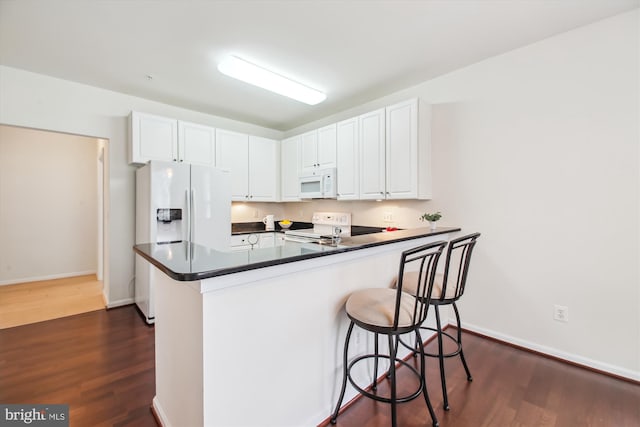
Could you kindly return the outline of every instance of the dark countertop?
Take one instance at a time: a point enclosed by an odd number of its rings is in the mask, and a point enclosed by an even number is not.
[[[275,223],[275,230],[269,231],[265,230],[265,225],[261,222],[250,222],[232,223],[232,235],[252,234],[256,233],[277,232],[283,232],[287,230],[281,228],[277,220]],[[384,227],[359,226],[353,225],[351,232],[352,236],[357,236],[367,234],[382,232]],[[293,230],[308,229],[313,228],[313,224],[308,222],[293,222],[292,226],[288,229]]]
[[[282,229],[277,220],[275,223],[275,230],[269,231],[265,231],[265,224],[260,221],[258,222],[252,222],[232,223],[232,235],[245,234],[249,234],[271,232],[283,232],[287,229]],[[304,229],[313,228],[313,224],[306,222],[293,222],[292,226],[288,229],[296,230],[297,229]]]
[[[284,246],[280,246],[233,252],[224,252],[211,249],[200,245],[183,242],[158,244],[154,243],[134,245],[134,251],[143,257],[173,279],[179,281],[193,281],[309,259],[373,247],[392,243],[459,231],[458,227],[442,227],[433,231],[428,228],[421,228],[369,234],[344,238],[338,246],[322,245],[311,243],[286,242]]]

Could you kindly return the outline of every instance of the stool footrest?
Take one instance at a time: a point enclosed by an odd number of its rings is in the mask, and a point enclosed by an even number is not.
[[[390,403],[393,401],[388,397],[382,396],[372,393],[366,389],[362,388],[351,376],[351,368],[357,363],[370,359],[380,358],[389,360],[390,356],[382,354],[366,354],[356,357],[348,366],[347,373],[347,377],[352,386],[362,394],[374,400],[386,403]],[[398,403],[402,403],[410,401],[421,395],[423,385],[422,383],[423,379],[421,374],[417,370],[402,359],[396,358],[395,361],[401,365],[406,367],[411,370],[418,380],[418,387],[416,391],[405,396],[396,397],[395,401]],[[386,370],[381,377],[374,379],[374,382],[378,382],[382,379],[387,378],[388,374],[388,370]]]
[[[460,342],[456,338],[449,334],[443,331],[442,335],[446,336],[457,344],[457,349],[452,352],[448,353],[443,353],[441,357],[451,357],[458,356],[462,350],[462,346]],[[418,352],[415,346],[411,346],[406,343],[401,339],[398,340],[403,346],[411,351],[415,356]],[[440,355],[436,353],[427,353],[425,350],[424,354],[425,356],[434,357],[440,357]],[[419,329],[430,330],[436,332],[438,332],[436,328],[426,327],[422,327]]]

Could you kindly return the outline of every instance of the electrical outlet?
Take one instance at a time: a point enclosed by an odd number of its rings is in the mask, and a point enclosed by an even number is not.
[[[554,320],[563,322],[567,322],[569,321],[569,317],[568,306],[554,305]]]
[[[260,210],[256,209],[254,211],[254,218],[259,218],[260,216],[259,211]]]
[[[383,215],[383,221],[386,222],[393,222],[393,214],[390,212],[385,212]]]

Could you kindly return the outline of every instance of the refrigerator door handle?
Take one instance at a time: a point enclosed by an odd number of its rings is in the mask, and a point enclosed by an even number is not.
[[[189,189],[185,189],[185,203],[187,212],[186,213],[186,240],[191,243],[191,205],[190,194]]]
[[[190,232],[191,230],[190,240],[193,244],[193,239],[195,235],[196,231],[195,230],[195,197],[196,199],[195,189],[191,189],[191,205],[190,209],[191,213],[190,220]]]

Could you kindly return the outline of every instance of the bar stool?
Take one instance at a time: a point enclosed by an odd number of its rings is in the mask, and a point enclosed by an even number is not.
[[[444,273],[436,275],[431,299],[427,302],[435,308],[436,328],[421,326],[421,329],[429,330],[437,332],[438,354],[424,352],[422,342],[417,339],[413,349],[405,343],[400,341],[404,346],[412,350],[415,356],[420,353],[430,357],[438,357],[443,395],[443,404],[445,411],[450,409],[448,399],[444,366],[444,359],[459,355],[467,376],[467,381],[472,381],[473,379],[465,359],[462,347],[460,317],[456,303],[462,296],[465,289],[472,251],[481,233],[474,233],[450,241],[448,245]],[[457,336],[455,337],[443,331],[442,328],[439,308],[450,304],[454,310],[456,318]],[[405,271],[403,277],[403,287],[404,291],[420,298],[419,290],[419,276],[417,271]],[[448,353],[443,352],[443,336],[447,337],[455,343],[457,349]]]
[[[420,341],[420,327],[426,318],[435,278],[437,263],[447,243],[443,240],[404,251],[401,256],[397,285],[395,289],[385,288],[365,289],[354,292],[349,297],[345,306],[346,313],[350,320],[344,346],[343,371],[343,380],[340,395],[330,421],[335,424],[345,394],[347,379],[358,392],[367,397],[381,402],[390,403],[392,426],[397,427],[396,404],[410,401],[422,394],[427,405],[434,427],[439,425],[429,398],[426,386],[424,354],[421,347],[417,352],[421,355],[420,372],[403,360],[397,358],[398,336],[413,332]],[[376,391],[378,364],[380,359],[389,360],[388,376],[390,383],[390,396],[381,396],[364,389],[352,378],[351,371],[358,363],[374,359],[374,371],[372,389]],[[354,325],[373,333],[375,349],[373,354],[359,355],[348,364],[348,349]],[[397,396],[396,377],[396,362],[406,367],[416,376],[419,383],[417,390],[404,396]],[[415,270],[415,296],[405,293],[403,287],[403,275],[406,267]],[[389,354],[381,354],[378,347],[378,334],[387,335],[388,340]]]

